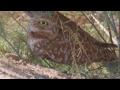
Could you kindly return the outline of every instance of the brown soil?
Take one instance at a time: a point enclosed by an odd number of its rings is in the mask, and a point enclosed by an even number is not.
[[[27,63],[23,63],[23,61],[21,60],[17,61],[6,57],[0,57],[0,79],[72,79],[72,76],[68,75],[65,74],[55,70],[48,68],[42,67],[38,65],[34,66],[36,65],[32,65]]]

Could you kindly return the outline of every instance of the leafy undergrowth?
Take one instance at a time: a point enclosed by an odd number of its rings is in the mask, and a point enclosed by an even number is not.
[[[36,56],[31,52],[27,46],[27,33],[26,35],[27,27],[27,23],[30,18],[24,14],[25,13],[19,11],[9,12],[5,11],[7,12],[0,12],[0,55],[3,56],[7,56],[8,53],[13,54],[15,60],[19,59],[18,58],[23,60],[28,63],[35,64],[33,65],[38,65],[54,69],[67,74],[74,76],[78,78],[82,78],[81,77],[88,79],[93,78],[120,78],[120,66],[118,61],[109,63],[109,62],[102,63],[102,62],[97,63],[93,63],[90,65],[83,64],[83,65],[78,66],[74,66],[62,65],[46,60],[41,59],[41,58]],[[76,11],[72,12],[62,12],[77,23],[79,24],[79,22],[77,20],[81,15],[81,13],[79,12],[75,12]],[[92,29],[90,30],[91,25],[87,25],[89,26],[89,29],[88,29],[85,27],[84,26],[84,21],[83,24],[80,23],[82,27],[86,29],[87,29],[87,32],[91,32],[93,34],[91,35],[98,38],[96,39],[100,39],[94,30],[95,29]],[[74,17],[75,16],[77,17]]]

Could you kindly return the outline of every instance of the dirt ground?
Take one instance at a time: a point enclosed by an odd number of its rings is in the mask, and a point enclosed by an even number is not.
[[[0,57],[0,79],[70,79],[73,77],[69,75],[67,75],[65,74],[55,70],[48,68],[42,67],[38,65],[34,66],[36,65],[33,65],[25,63],[22,61],[21,60],[19,61],[14,60],[6,58],[7,57]]]
[[[39,65],[35,65],[24,62],[22,61],[24,60],[20,60],[19,61],[18,56],[13,55],[8,53],[9,54],[3,55],[5,56],[0,56],[0,79],[86,79],[83,77],[77,76],[73,76],[63,73],[62,73],[59,71],[57,71],[53,69],[43,67]],[[109,78],[113,79],[117,79],[119,78],[120,80],[120,71],[119,73],[116,67],[118,63],[119,62],[115,63],[117,62],[113,63],[104,63],[107,68],[111,73],[110,77]],[[102,75],[99,76],[98,74],[99,78],[104,78],[100,76]],[[94,79],[96,78],[97,80],[98,76],[97,79],[95,76]]]

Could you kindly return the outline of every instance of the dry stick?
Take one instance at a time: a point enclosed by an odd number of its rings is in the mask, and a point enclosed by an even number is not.
[[[112,12],[110,15],[112,23],[115,27],[116,31],[117,30],[115,20],[113,17],[113,16]]]
[[[119,50],[119,54],[118,57],[120,61],[120,40],[119,33],[117,33],[117,31],[114,25],[110,19],[110,18],[106,12],[104,13],[107,19],[107,20],[111,27],[114,32],[115,35],[117,39]],[[118,65],[120,64],[119,62]],[[119,69],[118,68],[118,70],[119,70]]]
[[[20,55],[11,43],[2,35],[1,36],[1,32],[0,35],[10,46],[17,54],[19,57],[20,58],[22,58]]]
[[[110,37],[110,40],[113,45],[112,35],[109,24],[107,23],[109,33]]]
[[[111,27],[116,37],[118,37],[118,34],[116,28],[110,19],[110,18],[105,10],[103,13],[105,16],[108,23]]]
[[[120,38],[118,32],[117,34],[116,26],[114,26],[114,25],[110,19],[110,18],[107,13],[107,12],[104,11],[103,13],[105,16],[108,23],[111,27],[117,39],[117,41],[119,49],[119,60],[120,58]]]
[[[84,51],[84,47],[79,40],[78,37],[77,33],[75,33],[70,29],[71,28],[67,26],[67,30],[68,29],[71,36],[68,37],[73,37],[75,40],[76,38],[83,51],[89,61],[90,61],[89,57],[87,55],[85,49]],[[69,20],[63,23],[62,22],[58,15],[56,14],[58,18],[58,19],[60,22],[60,26],[63,30],[63,26],[61,25],[65,25],[64,24],[69,22],[70,21],[72,20]],[[74,63],[79,73],[79,68],[75,59],[75,53],[73,56]],[[70,41],[71,51],[73,48],[71,44],[71,43]],[[80,73],[79,74],[80,76]]]
[[[53,66],[48,62],[46,61],[48,60],[43,59],[46,64],[49,64],[47,65],[51,68],[53,68]]]
[[[118,12],[119,23],[118,26],[119,24],[118,33],[119,38],[120,36],[120,12]]]
[[[102,24],[100,24],[100,23],[95,17],[92,13],[91,15],[92,17],[99,26],[106,34],[107,35],[110,37],[112,38],[110,39],[112,39],[115,44],[117,44],[117,41],[113,38],[109,35],[111,34],[107,31],[109,30],[106,30]]]
[[[73,38],[77,40],[83,51],[89,61],[90,61],[90,60],[84,48],[84,47],[79,40],[77,33],[75,33],[70,29],[71,28],[67,26],[67,27],[71,34]],[[62,22],[58,15],[56,14],[58,17],[58,18],[60,21],[61,27],[62,25]],[[63,24],[66,23],[67,23],[67,21],[63,23]],[[69,19],[68,23],[70,21]]]
[[[111,31],[109,26],[108,24],[109,32],[105,29],[103,25],[101,25],[99,21],[94,17],[96,16],[91,15],[96,22],[102,29],[102,30],[106,32],[106,33],[110,38],[111,43],[113,44],[113,41],[114,41],[115,44],[117,44],[117,41],[113,38],[112,37]],[[113,47],[114,52],[115,54],[115,49]],[[114,23],[114,25],[115,25],[115,24]],[[112,40],[112,39],[113,39],[113,40]]]
[[[87,60],[85,61],[87,62],[88,59],[90,63],[91,61],[88,56],[84,48],[84,47],[80,41],[79,42],[78,34],[73,32],[68,26],[68,28],[72,36],[75,40],[75,43],[77,41],[81,48],[82,51],[83,49],[83,52],[86,56]],[[77,63],[75,59],[75,53],[73,56],[73,59],[77,69],[79,70]],[[85,68],[87,64],[87,63],[85,63]],[[72,49],[72,48],[71,47],[71,49]]]
[[[19,58],[23,59],[21,56],[11,43],[7,40],[5,36],[3,36],[0,32],[0,36],[8,43],[11,48],[15,51]],[[8,11],[8,13],[9,13],[9,12]],[[20,24],[19,23],[19,25],[20,25]],[[23,26],[23,28],[24,28],[24,27]]]
[[[7,42],[13,49],[17,54],[19,57],[19,58],[23,59],[19,53],[17,51],[8,40],[4,38]],[[15,20],[18,24],[19,25],[26,31],[28,30],[22,26],[13,16],[9,11],[8,14],[13,18],[11,19]]]
[[[107,22],[109,32],[110,38],[111,43],[113,44],[112,35],[109,24]],[[115,48],[112,48],[114,54],[115,53],[116,55]]]
[[[118,12],[119,20],[119,29],[118,36],[120,40],[120,11]],[[120,58],[120,44],[119,46],[119,60]],[[119,41],[119,43],[120,43],[120,42]]]
[[[118,38],[116,39],[119,39],[120,42],[120,16],[120,14],[118,12],[119,18],[119,23],[118,34]],[[119,51],[118,57],[119,59],[118,61],[120,61],[120,45],[118,41]],[[118,71],[120,67],[120,62],[118,62]]]
[[[106,41],[98,30],[94,24],[84,12],[82,12],[83,14],[92,25],[96,30],[101,37],[104,41],[105,43]]]
[[[11,19],[15,20],[18,24],[19,25],[27,32],[27,30],[24,26],[23,28],[23,24],[22,26],[13,16],[9,11],[8,14],[13,18]]]

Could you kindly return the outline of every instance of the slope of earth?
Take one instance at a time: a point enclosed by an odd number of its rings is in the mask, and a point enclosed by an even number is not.
[[[5,57],[0,57],[0,79],[69,79],[73,78],[69,75],[67,75],[58,71],[51,69],[42,67],[38,65],[34,66],[36,65],[30,65],[32,64],[25,63],[21,61],[17,61],[10,59],[9,59]]]

